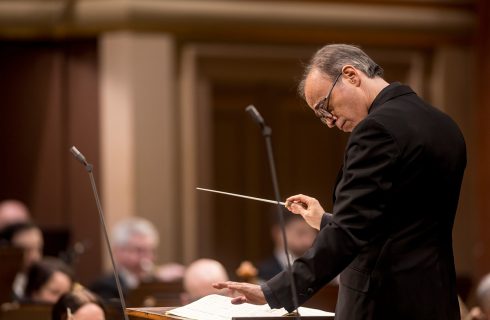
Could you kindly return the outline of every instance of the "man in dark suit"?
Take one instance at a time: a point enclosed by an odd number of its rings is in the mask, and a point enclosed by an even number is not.
[[[309,226],[301,216],[289,213],[284,215],[285,229],[288,242],[288,251],[292,262],[304,254],[312,245],[316,237],[317,233],[316,229]],[[257,264],[258,274],[258,278],[262,281],[266,281],[272,278],[279,273],[287,268],[287,260],[283,244],[281,229],[277,220],[271,228],[271,234],[274,245],[274,253],[266,259]],[[276,213],[277,212],[273,212],[275,217]]]
[[[340,288],[336,311],[336,319],[446,319],[459,319],[459,310],[455,284],[455,271],[452,246],[452,230],[463,174],[466,164],[466,151],[464,139],[456,124],[446,115],[423,101],[409,87],[396,83],[388,84],[382,77],[382,69],[357,47],[345,45],[328,45],[318,51],[312,59],[300,88],[309,106],[328,127],[336,127],[351,134],[345,151],[344,162],[334,193],[333,214],[327,214],[316,199],[301,194],[288,198],[288,209],[303,216],[310,225],[320,230],[313,247],[292,265],[299,303],[303,303],[336,275],[340,273]],[[243,283],[222,283],[215,286],[235,289],[240,295],[231,302],[268,303],[272,308],[284,307],[288,310],[294,309],[287,272],[282,272],[260,287]]]

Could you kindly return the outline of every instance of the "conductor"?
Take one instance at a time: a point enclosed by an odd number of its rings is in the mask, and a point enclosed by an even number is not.
[[[293,263],[292,268],[299,304],[303,303],[340,273],[340,287],[336,310],[336,320],[369,319],[459,319],[459,310],[455,283],[455,270],[452,245],[452,231],[466,159],[466,149],[464,139],[457,125],[445,114],[422,100],[409,87],[396,82],[389,84],[382,78],[383,70],[358,47],[335,43],[321,48],[312,58],[299,87],[300,93],[318,118],[330,128],[336,127],[342,131],[351,133],[344,156],[344,163],[334,190],[332,214],[325,212],[318,200],[304,195],[291,196],[287,200],[287,207],[291,212],[302,215],[309,224],[320,231],[311,249]],[[260,286],[246,283],[226,282],[214,284],[216,288],[226,288],[236,291],[232,303],[268,304],[273,308],[285,307],[289,311],[294,310],[288,273],[284,271]]]

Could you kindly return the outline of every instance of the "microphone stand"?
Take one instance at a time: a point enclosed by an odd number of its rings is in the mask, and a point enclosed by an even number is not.
[[[269,165],[270,168],[275,197],[277,204],[277,213],[281,227],[282,239],[287,262],[287,271],[291,285],[291,292],[293,301],[293,305],[296,311],[296,319],[299,319],[300,314],[298,310],[299,306],[296,290],[296,285],[294,279],[287,242],[287,239],[283,214],[282,207],[280,203],[282,198],[281,198],[279,190],[278,182],[273,154],[271,138],[272,132],[271,128],[265,124],[264,120],[253,105],[249,105],[246,110],[259,125],[261,128],[261,132],[265,140]]]
[[[101,225],[108,249],[110,255],[111,261],[113,267],[113,271],[119,296],[121,302],[121,306],[123,314],[125,320],[129,320],[128,316],[126,313],[126,305],[124,297],[122,292],[122,288],[120,282],[118,269],[113,256],[112,248],[108,234],[103,212],[99,197],[96,186],[95,180],[93,174],[93,165],[87,162],[83,154],[78,151],[76,147],[72,146],[70,149],[70,151],[78,161],[82,163],[89,175],[99,215]]]

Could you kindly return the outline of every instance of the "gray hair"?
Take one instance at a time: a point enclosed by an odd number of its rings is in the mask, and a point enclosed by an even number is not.
[[[383,77],[383,69],[378,65],[363,51],[358,46],[343,44],[331,44],[323,47],[316,52],[306,67],[301,81],[298,87],[298,92],[301,97],[304,98],[305,81],[307,77],[313,69],[317,69],[321,71],[331,79],[333,80],[342,70],[343,66],[348,64],[353,66],[371,78],[378,76]]]
[[[123,246],[127,245],[131,236],[135,235],[139,235],[146,236],[153,240],[157,245],[159,241],[159,236],[157,231],[153,224],[149,221],[143,218],[137,217],[133,217],[131,218],[125,219],[118,222],[114,227],[112,233],[112,241],[115,246]]]

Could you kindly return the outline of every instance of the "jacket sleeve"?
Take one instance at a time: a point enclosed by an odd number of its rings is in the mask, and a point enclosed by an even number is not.
[[[347,146],[345,155],[343,175],[335,191],[336,199],[333,210],[333,216],[322,218],[322,227],[312,248],[306,252],[304,256],[296,260],[292,267],[300,306],[324,285],[330,281],[352,262],[360,250],[380,233],[386,219],[386,210],[390,197],[397,159],[400,153],[397,143],[390,133],[380,124],[373,119],[368,118],[361,122],[353,132]],[[283,307],[290,311],[294,310],[288,274],[285,270],[264,284],[262,288],[267,301],[272,308],[278,308]]]

